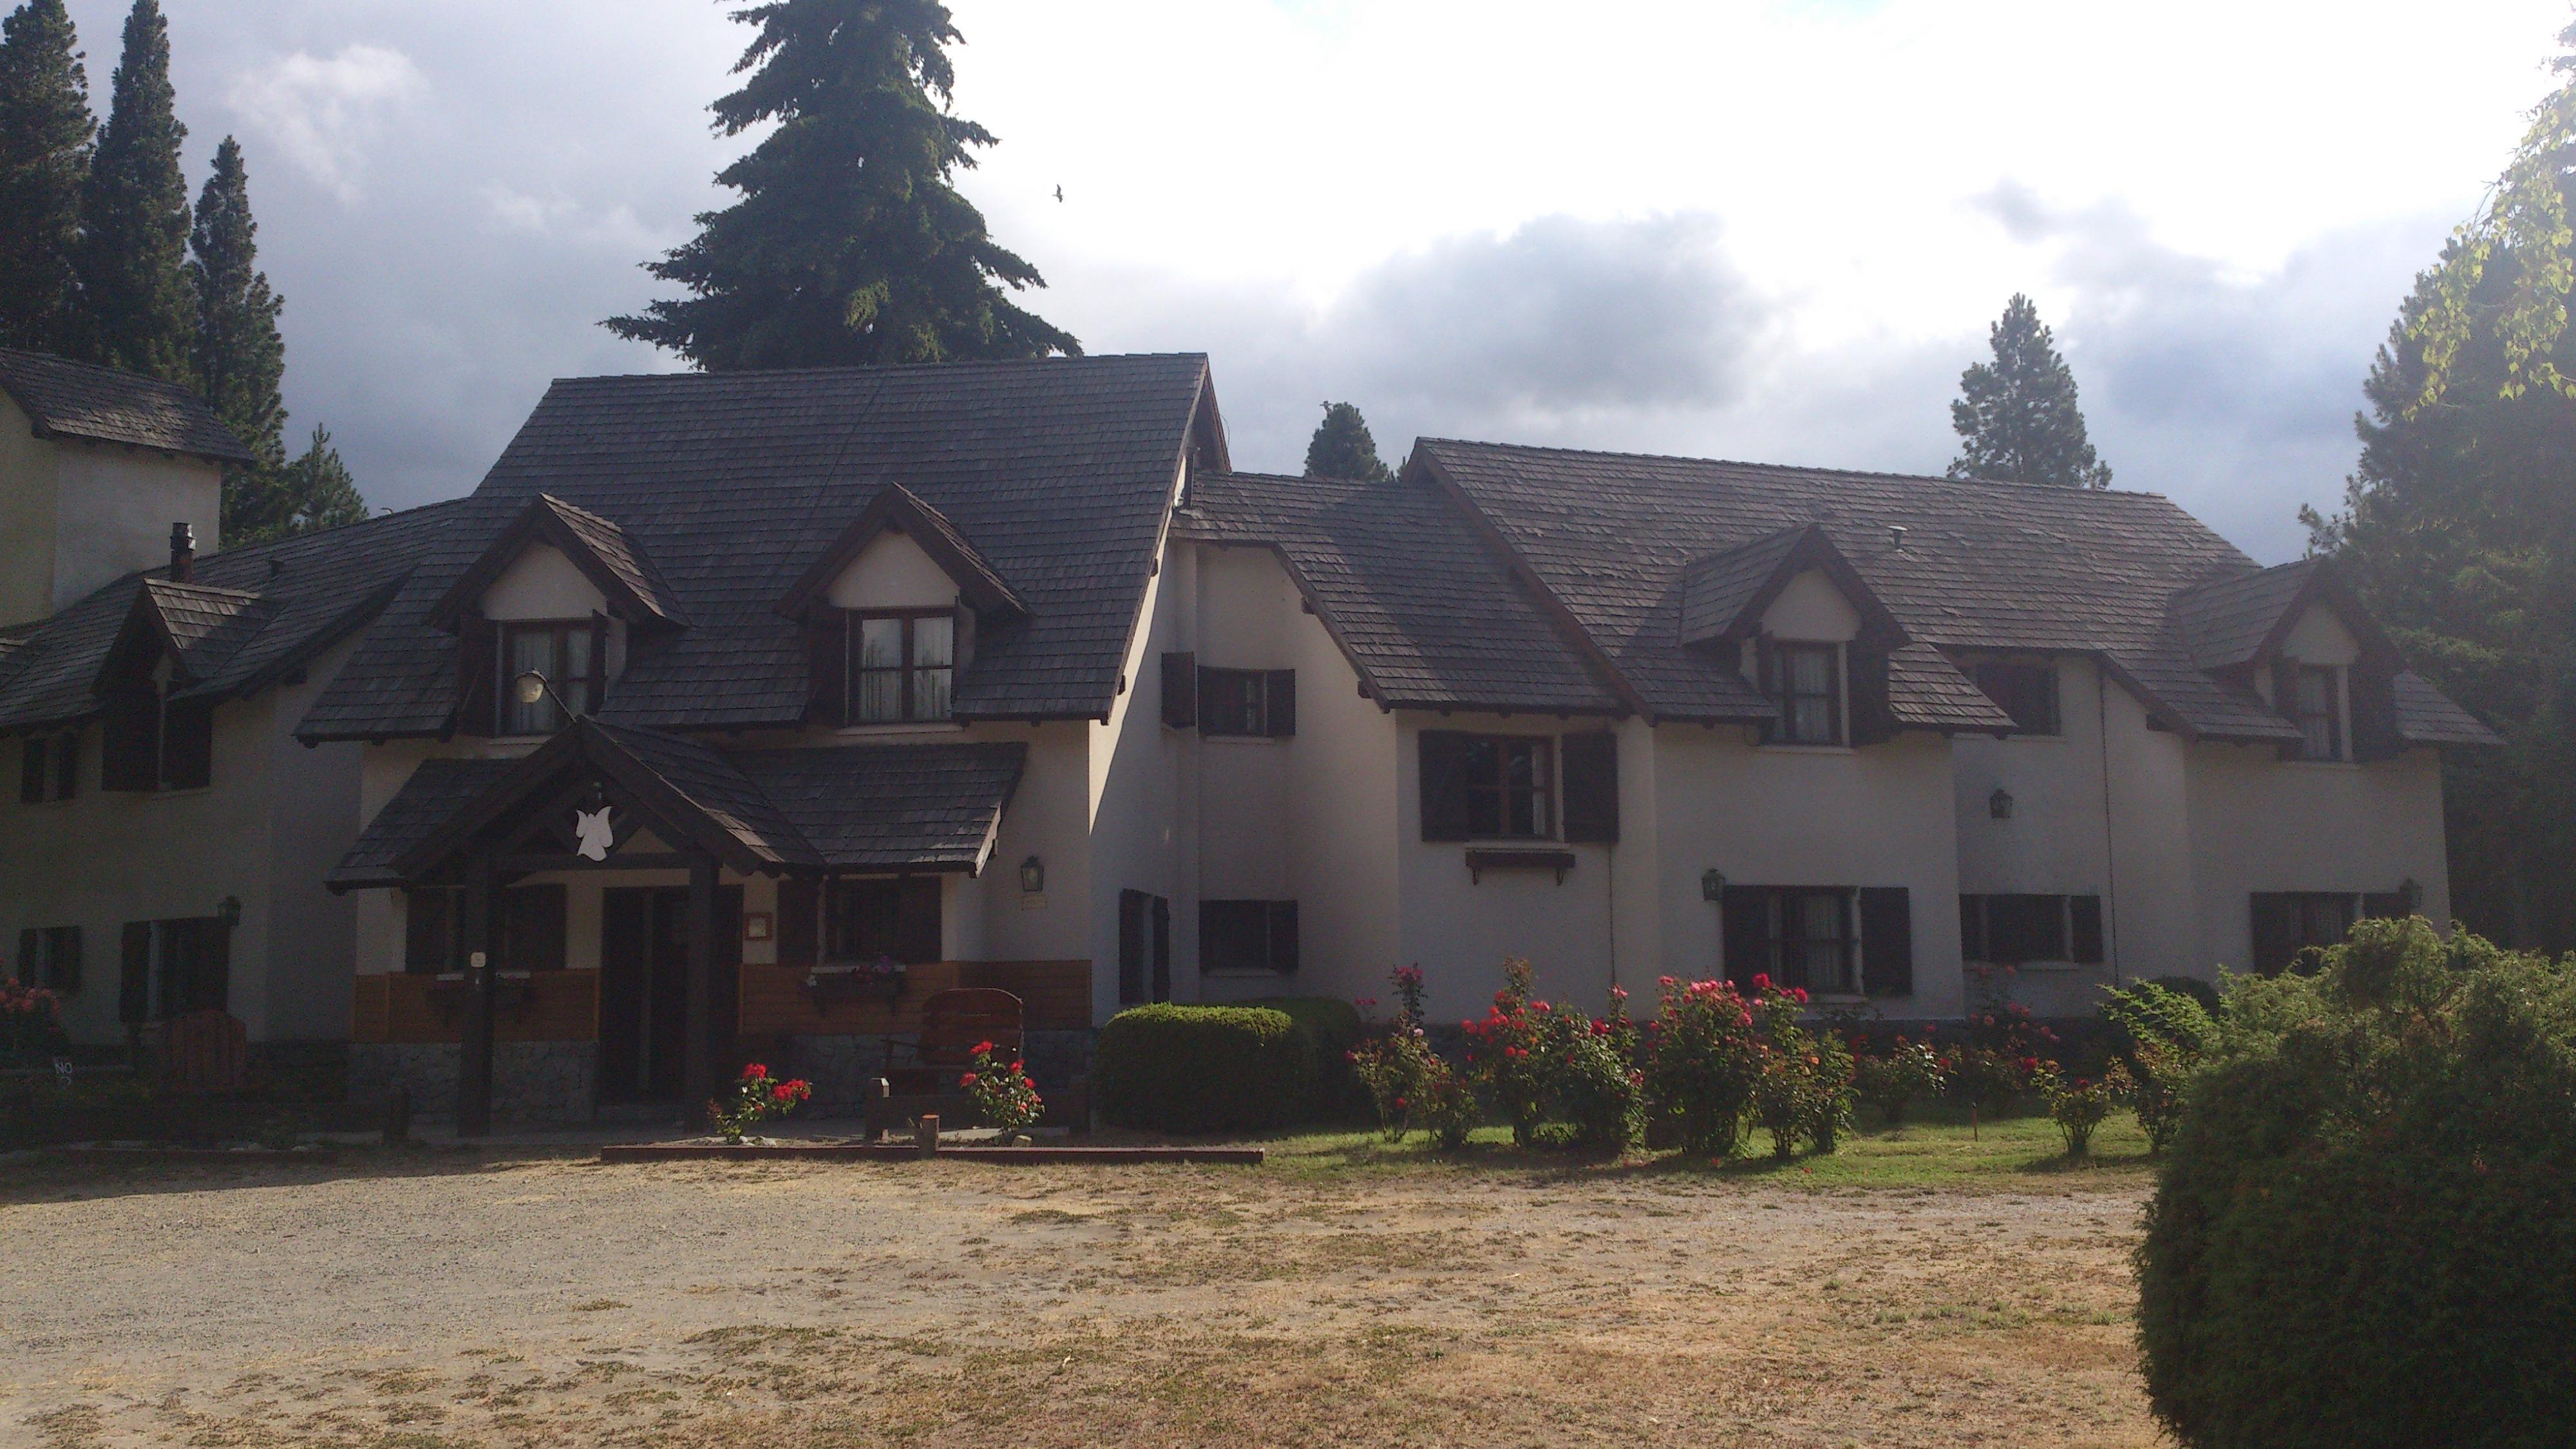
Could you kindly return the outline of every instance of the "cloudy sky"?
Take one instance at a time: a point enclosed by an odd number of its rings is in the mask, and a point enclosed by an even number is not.
[[[2266,561],[2297,554],[2296,505],[2339,498],[2362,376],[2412,276],[2474,205],[2520,131],[2569,0],[2068,3],[2064,0],[1706,0],[1672,6],[1223,0],[959,0],[958,108],[1003,139],[961,183],[1000,237],[1048,276],[1032,305],[1098,351],[1209,352],[1239,466],[1294,470],[1322,399],[1360,403],[1391,462],[1423,434],[1937,473],[1955,451],[1946,405],[2010,292],[2029,290],[2057,331],[2117,486],[2169,493]],[[712,136],[705,117],[747,35],[715,0],[167,0],[193,187],[223,134],[245,143],[265,269],[285,296],[292,426],[329,425],[376,504],[406,506],[468,491],[552,376],[675,366],[595,325],[656,295],[637,263],[684,240],[738,145]],[[102,109],[125,3],[71,0]]]

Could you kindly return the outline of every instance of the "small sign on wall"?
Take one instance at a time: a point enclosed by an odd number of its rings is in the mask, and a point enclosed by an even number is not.
[[[773,939],[774,915],[770,912],[745,912],[743,916],[743,939],[747,942],[765,942]]]

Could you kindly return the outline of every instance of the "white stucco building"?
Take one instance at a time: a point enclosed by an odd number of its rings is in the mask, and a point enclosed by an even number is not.
[[[1507,955],[1531,958],[1546,993],[1594,1004],[1615,984],[1650,999],[1657,977],[1767,973],[1893,1019],[1948,1017],[2007,993],[2046,1013],[2089,1012],[2100,985],[2140,976],[2271,967],[2365,911],[2447,911],[2439,749],[2493,738],[2411,672],[2323,564],[2262,569],[2160,497],[1429,441],[1385,484],[1233,474],[1204,358],[1168,356],[556,383],[474,494],[418,523],[366,618],[262,692],[227,696],[248,750],[337,762],[328,826],[268,819],[274,889],[332,890],[346,945],[295,948],[298,1010],[343,1013],[356,1091],[406,1086],[426,1108],[584,1116],[620,1104],[693,1100],[740,1053],[779,1057],[847,1093],[941,985],[1002,985],[1025,998],[1041,1071],[1078,1065],[1089,1030],[1132,1000],[1381,995],[1391,965],[1421,964],[1438,1017],[1479,1012]],[[75,677],[114,684],[114,637],[83,654],[37,630],[1,669],[0,729],[56,728]],[[30,926],[48,875],[2,864],[0,925]],[[79,607],[167,612],[168,581],[125,579]],[[28,705],[38,658],[53,658],[54,715]],[[87,844],[54,868],[85,880],[101,869]],[[184,642],[151,668],[199,679]]]

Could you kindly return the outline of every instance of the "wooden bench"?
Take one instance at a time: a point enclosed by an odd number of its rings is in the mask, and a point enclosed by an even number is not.
[[[989,1042],[1004,1063],[1021,1059],[1024,1037],[1023,1001],[1015,994],[996,988],[954,988],[935,992],[923,1001],[920,1027],[911,1065],[895,1064],[896,1042],[888,1038],[886,1067],[864,1107],[865,1129],[870,1136],[933,1112],[949,1127],[973,1126],[972,1102],[959,1088],[959,1079],[972,1065],[976,1047]]]

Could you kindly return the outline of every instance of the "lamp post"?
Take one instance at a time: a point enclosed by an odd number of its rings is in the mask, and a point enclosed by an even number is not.
[[[556,690],[541,671],[530,669],[515,676],[512,687],[516,702],[524,707],[534,706],[542,699],[551,699],[557,708],[562,721],[568,723],[580,716]]]

